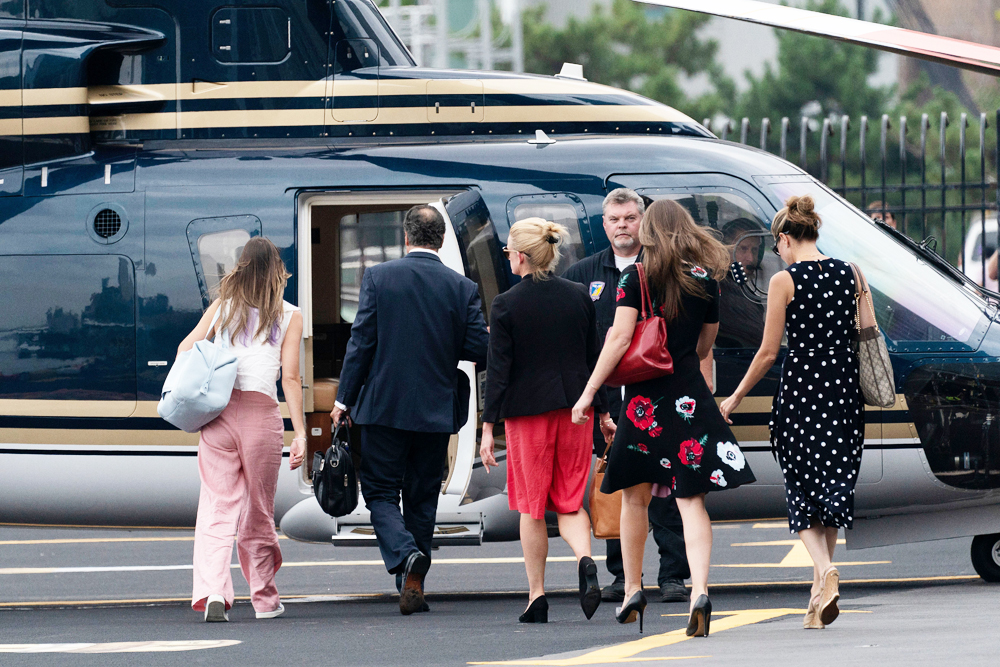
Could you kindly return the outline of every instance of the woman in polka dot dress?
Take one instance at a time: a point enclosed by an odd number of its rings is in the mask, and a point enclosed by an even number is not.
[[[719,407],[726,420],[774,363],[780,348],[783,329],[787,335],[788,349],[772,411],[771,439],[784,474],[790,530],[798,533],[814,561],[814,580],[804,628],[820,629],[838,617],[839,573],[831,564],[839,528],[852,528],[854,493],[860,467],[864,436],[864,407],[859,385],[858,360],[851,346],[855,315],[854,280],[851,264],[821,255],[816,246],[821,222],[810,197],[791,197],[772,223],[776,251],[789,267],[772,278],[768,292],[768,306],[763,343],[736,392]]]

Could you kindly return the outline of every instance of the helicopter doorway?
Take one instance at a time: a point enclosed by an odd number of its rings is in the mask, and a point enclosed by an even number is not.
[[[332,439],[331,411],[338,392],[340,375],[358,305],[362,277],[366,269],[404,256],[403,219],[407,210],[414,205],[429,204],[441,211],[447,221],[445,243],[440,256],[446,265],[466,275],[462,251],[442,201],[453,192],[402,192],[312,193],[300,206],[298,237],[299,299],[303,314],[302,372],[308,441],[306,464],[303,468],[303,483],[308,484],[313,453],[330,447]],[[460,435],[454,436],[449,446],[448,468],[442,492],[463,495],[468,482],[466,468],[471,469],[475,437],[473,430],[470,446],[462,447]],[[354,442],[358,442],[359,432],[355,426],[351,434]]]

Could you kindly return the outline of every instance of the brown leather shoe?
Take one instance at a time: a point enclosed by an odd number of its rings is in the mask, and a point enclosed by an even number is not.
[[[407,557],[403,573],[399,604],[401,614],[408,615],[421,611],[424,605],[423,580],[430,567],[430,558],[419,551],[414,551]]]
[[[818,610],[821,597],[821,595],[817,595],[811,599],[808,608],[803,620],[803,629],[823,629],[826,627],[819,618]]]

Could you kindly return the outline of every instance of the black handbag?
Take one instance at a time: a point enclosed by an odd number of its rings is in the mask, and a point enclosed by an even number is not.
[[[316,451],[313,458],[312,477],[314,494],[322,510],[333,517],[341,517],[349,514],[357,508],[359,495],[356,475],[350,449],[350,434],[345,422],[340,422],[332,435],[332,444],[325,453]]]

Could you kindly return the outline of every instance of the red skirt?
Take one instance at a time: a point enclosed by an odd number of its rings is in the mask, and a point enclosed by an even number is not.
[[[505,420],[507,451],[507,484],[510,509],[530,515],[535,519],[543,519],[546,510],[570,515],[581,509],[591,467],[593,440],[593,425],[589,420],[583,425],[575,425],[571,419],[571,409],[567,408],[532,416],[510,417]]]

